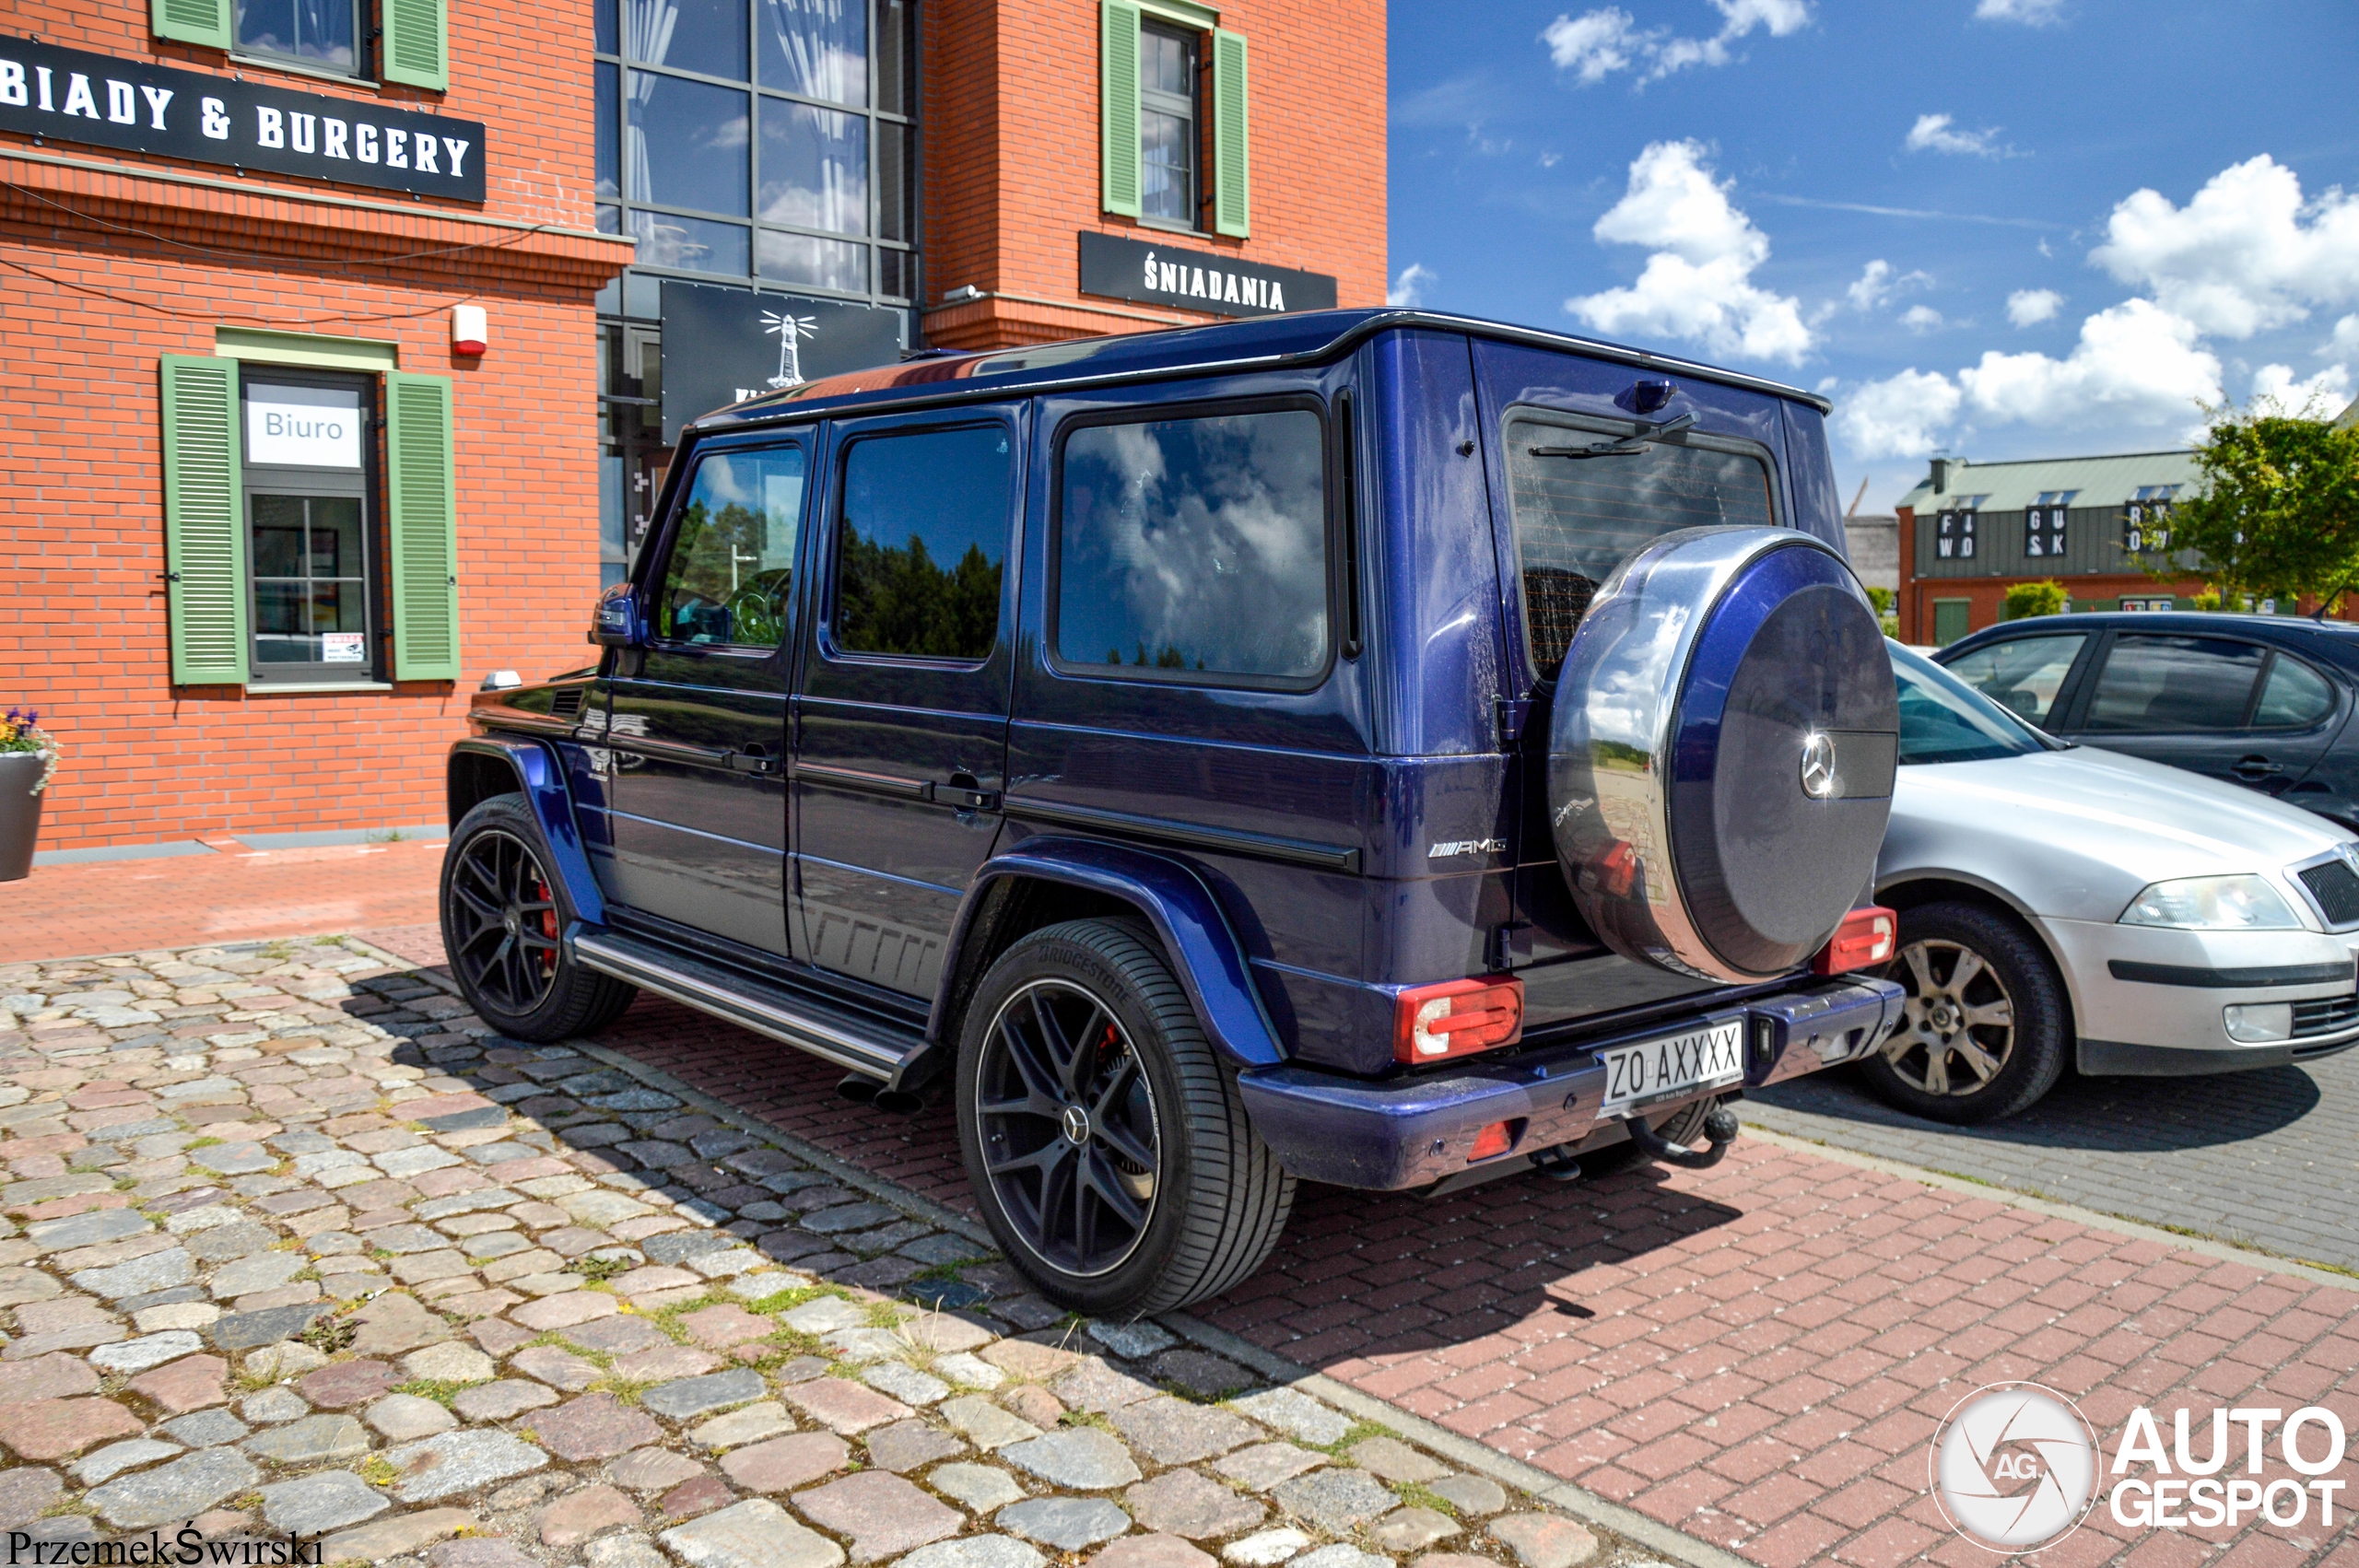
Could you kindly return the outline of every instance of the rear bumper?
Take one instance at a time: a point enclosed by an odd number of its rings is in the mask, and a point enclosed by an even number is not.
[[[1744,1087],[1759,1087],[1864,1056],[1881,1043],[1900,1020],[1904,990],[1889,981],[1863,978],[1820,982],[1623,1034],[1555,1046],[1536,1044],[1491,1061],[1472,1058],[1461,1067],[1376,1082],[1289,1065],[1248,1070],[1238,1081],[1254,1129],[1288,1171],[1304,1179],[1363,1189],[1413,1188],[1463,1172],[1528,1163],[1533,1154],[1584,1139],[1612,1119],[1600,1116],[1607,1082],[1600,1051],[1734,1019],[1743,1022]],[[1510,1149],[1479,1163],[1468,1158],[1477,1131],[1501,1120],[1510,1124]],[[1733,1087],[1723,1085],[1645,1106],[1649,1116]]]

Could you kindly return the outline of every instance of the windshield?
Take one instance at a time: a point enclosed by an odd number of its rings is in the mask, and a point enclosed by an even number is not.
[[[2026,755],[2054,746],[1996,703],[1934,663],[1895,643],[1888,642],[1898,695],[1900,735],[1898,761],[1902,766],[1977,761]]]

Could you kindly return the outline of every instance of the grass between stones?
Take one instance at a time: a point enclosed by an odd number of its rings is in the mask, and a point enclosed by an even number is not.
[[[428,1379],[412,1379],[394,1386],[392,1392],[423,1398],[446,1407],[450,1406],[458,1393],[474,1385],[456,1381]]]

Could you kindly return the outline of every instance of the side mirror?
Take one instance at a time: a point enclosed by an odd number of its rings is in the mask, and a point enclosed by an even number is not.
[[[598,602],[587,640],[604,647],[620,649],[637,649],[646,646],[649,634],[636,585],[626,582],[606,589]]]

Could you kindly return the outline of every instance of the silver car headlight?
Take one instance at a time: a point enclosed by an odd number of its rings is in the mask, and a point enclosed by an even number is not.
[[[2170,880],[2150,884],[2140,893],[2118,918],[2118,923],[2153,927],[2224,930],[2302,929],[2286,901],[2265,878],[2252,873]]]

